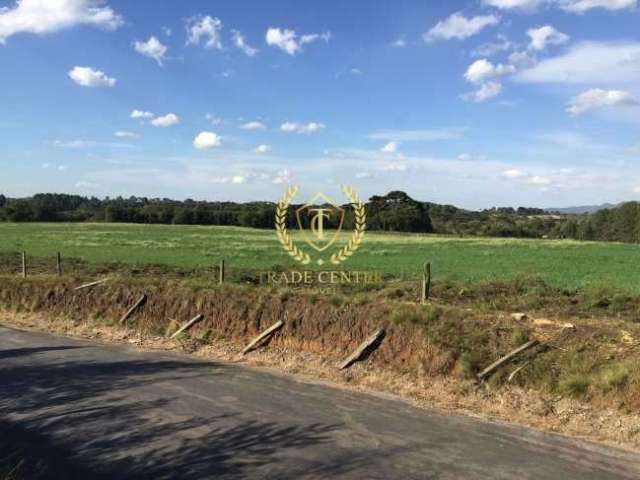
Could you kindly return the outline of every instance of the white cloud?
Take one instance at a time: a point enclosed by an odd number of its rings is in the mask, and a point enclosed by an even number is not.
[[[148,119],[153,117],[154,115],[153,113],[136,109],[135,109],[130,113],[130,118],[135,119]]]
[[[427,41],[457,39],[465,39],[478,33],[486,27],[497,25],[501,19],[497,16],[492,14],[488,15],[484,15],[467,18],[460,12],[456,12],[446,19],[439,22],[426,33],[422,36]]]
[[[287,184],[291,182],[292,176],[291,172],[287,169],[283,169],[276,174],[272,181],[273,184]]]
[[[547,45],[560,45],[569,41],[570,37],[564,33],[560,32],[550,25],[546,25],[539,28],[533,28],[528,30],[527,33],[531,40],[529,46],[531,50],[541,51],[545,49]]]
[[[380,151],[383,153],[389,154],[393,154],[398,152],[399,144],[400,146],[399,142],[395,141],[390,141],[382,147]]]
[[[613,11],[617,10],[632,9],[637,7],[637,0],[558,0],[558,4],[563,10],[576,13],[583,13],[594,8],[600,8]]]
[[[516,70],[514,66],[510,65],[503,65],[501,64],[495,65],[486,59],[483,58],[475,61],[469,66],[464,75],[465,79],[470,82],[476,84],[484,83],[486,81],[493,78],[508,74],[515,73]]]
[[[167,127],[178,124],[180,123],[180,119],[177,115],[173,113],[168,114],[160,117],[158,117],[151,121],[151,124],[156,127]]]
[[[68,167],[64,165],[60,165],[57,167],[59,171],[65,171],[67,168]]]
[[[313,34],[306,34],[301,36],[300,40],[300,44],[305,44],[312,43],[316,41],[321,40],[328,42],[332,36],[331,32],[327,32],[320,34],[315,33]]]
[[[222,49],[222,45],[220,35],[223,25],[219,18],[208,16],[198,15],[189,19],[186,24],[187,34],[187,45],[200,45],[201,41],[206,48]]]
[[[488,81],[490,82],[483,83],[477,90],[463,95],[462,98],[465,100],[480,103],[494,98],[500,94],[502,90],[502,84],[498,82],[492,81]]]
[[[84,67],[76,66],[68,72],[69,77],[80,86],[87,87],[113,87],[117,84],[117,79],[107,76],[103,71],[95,70],[89,67]]]
[[[133,45],[135,50],[142,55],[154,59],[161,67],[163,64],[163,62],[166,58],[167,47],[160,42],[155,36],[151,36],[146,42],[135,41]]]
[[[600,8],[611,11],[629,9],[634,9],[637,5],[637,0],[483,0],[483,4],[505,10],[512,10],[533,11],[543,5],[555,6],[565,11],[575,13],[583,13],[591,9]]]
[[[519,81],[531,83],[592,84],[596,83],[609,84],[635,83],[640,82],[640,42],[583,42],[574,46],[565,54],[543,60],[534,66],[517,74],[514,78]]]
[[[528,175],[528,173],[518,169],[510,169],[502,172],[502,176],[506,178],[513,179],[525,177],[529,176]]]
[[[406,40],[404,36],[400,36],[394,41],[389,46],[401,48],[407,46],[407,44]]]
[[[514,51],[508,56],[509,63],[517,68],[529,68],[537,63],[537,59],[534,53],[532,56],[529,51]]]
[[[302,45],[311,43],[320,40],[327,42],[331,39],[331,33],[327,32],[320,34],[310,34],[302,35],[299,39],[297,34],[294,30],[269,27],[266,33],[265,38],[267,44],[281,49],[290,55],[294,55],[302,50]]]
[[[262,122],[258,121],[251,121],[241,125],[240,128],[247,130],[264,130],[266,127]]]
[[[499,9],[508,10],[514,9],[517,10],[532,10],[549,0],[483,0],[483,5],[491,6]]]
[[[231,183],[237,184],[241,184],[246,182],[246,177],[240,175],[236,175],[236,176],[231,177]]]
[[[15,34],[22,33],[44,34],[79,25],[92,25],[110,30],[114,30],[123,24],[123,18],[101,0],[18,0],[13,7],[0,7],[0,43],[5,43],[6,39]]]
[[[221,139],[216,133],[207,131],[203,131],[198,134],[195,138],[193,142],[194,147],[201,150],[210,149],[221,145]]]
[[[306,124],[303,124],[295,122],[290,122],[286,121],[288,122],[283,123],[280,128],[283,132],[304,134],[317,132],[325,128],[324,124],[316,122],[310,122]]]
[[[375,140],[383,140],[401,142],[423,142],[447,140],[455,140],[463,138],[465,129],[460,127],[445,127],[447,128],[416,130],[388,130],[375,132],[367,135],[367,138]]]
[[[208,113],[205,115],[205,119],[215,126],[219,125],[222,123],[222,119],[210,113]]]
[[[41,168],[45,169],[49,168],[50,164],[48,163],[42,163],[41,166]]]
[[[567,108],[567,112],[573,115],[578,115],[593,109],[614,106],[635,105],[638,103],[629,92],[620,90],[590,89],[573,98]]]
[[[254,56],[258,53],[258,49],[254,48],[247,44],[246,40],[242,34],[236,30],[232,30],[232,39],[235,46],[242,51],[248,56]]]
[[[141,136],[137,134],[132,132],[126,131],[117,131],[113,133],[117,138],[130,139],[137,139]]]
[[[270,151],[272,147],[268,145],[264,144],[260,144],[262,145],[258,145],[255,149],[255,153],[261,154],[265,154],[269,152]]]

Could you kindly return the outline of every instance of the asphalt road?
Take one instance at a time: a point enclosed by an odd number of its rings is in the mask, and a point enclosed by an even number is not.
[[[356,393],[227,363],[203,362],[184,356],[139,350],[0,327],[0,418],[5,441],[25,441],[40,455],[55,463],[59,478],[100,479],[104,478],[201,479],[207,478],[292,479],[595,479],[640,479],[640,456],[523,428],[418,409],[398,400]]]

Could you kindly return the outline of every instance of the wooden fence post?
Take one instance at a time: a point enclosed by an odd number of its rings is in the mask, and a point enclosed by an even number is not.
[[[120,320],[119,322],[121,325],[125,323],[131,316],[137,310],[146,304],[147,300],[147,295],[143,294],[136,302],[123,316]]]
[[[219,284],[223,284],[225,280],[225,262],[223,258],[220,262],[219,267]]]
[[[22,253],[22,277],[25,278],[27,277],[27,264],[26,253],[24,250]]]
[[[431,276],[431,264],[428,262],[424,264],[422,280],[421,303],[426,303],[429,299],[430,294]]]
[[[60,252],[57,252],[57,258],[56,256],[57,263],[56,261],[57,270],[57,274],[58,276],[62,276],[62,267],[61,256]]]

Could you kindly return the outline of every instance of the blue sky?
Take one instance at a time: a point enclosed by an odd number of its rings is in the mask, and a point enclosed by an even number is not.
[[[473,208],[510,205],[561,206],[628,200],[640,197],[640,16],[637,0],[337,1],[184,1],[0,0],[0,138],[2,142],[0,191],[14,197],[47,191],[102,196],[132,195],[220,200],[277,200],[290,182],[306,191],[338,192],[340,184],[352,184],[364,197],[400,189],[419,199]]]

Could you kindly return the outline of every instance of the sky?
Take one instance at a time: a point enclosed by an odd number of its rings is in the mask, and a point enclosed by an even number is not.
[[[101,197],[132,196],[242,201],[279,199],[289,185],[299,185],[303,194],[319,191],[338,196],[341,185],[352,185],[362,198],[401,189],[416,199],[475,209],[503,206],[559,207],[639,199],[640,187],[640,8],[637,0],[349,0],[217,0],[102,0],[0,0],[0,192],[15,198],[41,192],[62,192]]]

